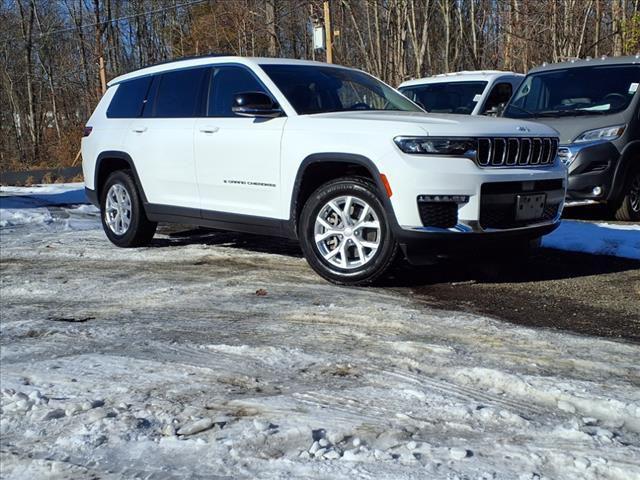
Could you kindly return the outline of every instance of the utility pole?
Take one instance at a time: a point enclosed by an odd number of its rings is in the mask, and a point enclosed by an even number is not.
[[[99,58],[99,77],[100,81],[101,93],[103,95],[105,94],[107,89],[106,84],[106,79],[105,66],[104,59],[102,55],[100,55]]]
[[[330,14],[329,1],[325,0],[323,4],[324,14],[325,31],[326,45],[326,63],[333,63],[332,38],[332,31]]]

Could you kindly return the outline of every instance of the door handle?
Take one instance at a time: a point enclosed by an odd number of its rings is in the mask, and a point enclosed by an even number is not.
[[[212,134],[217,132],[218,130],[219,132],[219,127],[215,126],[205,126],[200,128],[200,132],[208,134]]]
[[[147,131],[147,127],[145,126],[143,127],[134,127],[132,130],[133,132],[138,133],[143,133]]]

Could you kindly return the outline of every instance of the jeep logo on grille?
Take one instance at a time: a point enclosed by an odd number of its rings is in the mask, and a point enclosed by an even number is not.
[[[522,132],[530,132],[530,129],[528,127],[522,126],[518,126],[516,127],[517,131]]]

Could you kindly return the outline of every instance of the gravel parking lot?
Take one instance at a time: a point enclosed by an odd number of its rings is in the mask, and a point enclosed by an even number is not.
[[[381,286],[437,308],[485,314],[505,321],[527,326],[566,330],[578,333],[640,342],[640,261],[604,255],[594,255],[543,248],[527,259],[507,258],[492,256],[476,257],[473,261],[452,259],[433,266],[413,267],[401,264]],[[266,237],[214,231],[167,225],[160,229],[171,238],[183,243],[201,243],[219,244],[248,251],[280,254],[294,259],[303,257],[296,243]]]
[[[637,261],[544,249],[524,264],[482,258],[473,263],[450,262],[422,269],[400,268],[383,288],[340,288],[325,283],[308,268],[296,244],[246,235],[163,226],[151,247],[125,251],[107,244],[92,207],[47,207],[43,221],[0,229],[2,250],[1,307],[2,412],[0,452],[4,478],[313,478],[554,478],[621,479],[640,478],[640,318],[640,266]]]

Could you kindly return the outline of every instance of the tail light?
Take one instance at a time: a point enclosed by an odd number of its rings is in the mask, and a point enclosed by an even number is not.
[[[93,127],[89,126],[85,126],[83,132],[83,137],[87,137],[91,134]]]

